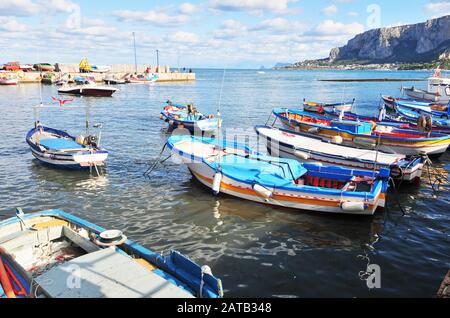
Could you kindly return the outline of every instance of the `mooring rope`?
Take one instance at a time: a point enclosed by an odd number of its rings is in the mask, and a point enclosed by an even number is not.
[[[152,166],[151,166],[143,173],[144,177],[148,177],[153,171],[160,162],[162,156],[168,143],[166,142],[162,148],[162,149],[157,159]],[[162,163],[166,161],[171,157],[169,155],[169,157],[165,159]]]

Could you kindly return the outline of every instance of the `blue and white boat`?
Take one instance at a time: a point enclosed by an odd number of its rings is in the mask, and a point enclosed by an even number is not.
[[[160,115],[161,119],[169,123],[170,129],[187,129],[191,133],[195,134],[200,133],[211,133],[216,132],[220,128],[222,121],[220,118],[217,118],[213,115],[204,115],[200,113],[191,105],[187,105],[173,104],[171,103],[166,105]]]
[[[446,130],[450,129],[450,107],[448,112],[438,112],[426,109],[416,108],[412,107],[408,107],[408,105],[403,103],[395,103],[395,110],[399,115],[407,120],[416,122],[423,116],[430,116],[432,120],[432,125],[433,131]]]
[[[273,156],[279,156],[285,158],[294,159],[301,162],[320,163],[327,166],[340,166],[353,169],[353,168],[371,171],[383,168],[391,170],[391,178],[398,181],[418,182],[421,177],[425,159],[423,156],[409,156],[394,154],[389,154],[368,149],[360,149],[339,145],[324,141],[319,138],[305,136],[299,133],[283,129],[266,126],[256,126],[255,130],[257,134],[265,143],[269,152]]]
[[[14,217],[0,222],[0,298],[156,298],[191,298],[195,297],[212,298],[223,297],[222,281],[213,275],[209,266],[201,267],[185,256],[173,250],[166,257],[128,239],[120,230],[106,230],[99,226],[60,210],[50,210],[26,215],[19,209]]]
[[[44,126],[37,122],[35,127],[29,131],[26,137],[26,143],[27,141],[33,156],[41,163],[56,168],[83,170],[104,166],[109,152],[99,147],[99,138],[95,135],[75,137],[64,131]]]
[[[244,199],[266,204],[301,210],[339,214],[372,215],[380,208],[385,207],[386,193],[388,187],[389,169],[381,169],[375,172],[364,170],[350,169],[334,166],[325,167],[320,164],[299,163],[295,160],[271,157],[262,155],[239,143],[222,141],[210,138],[202,138],[194,136],[180,135],[168,138],[168,146],[174,155],[178,157],[186,164],[192,175],[216,194],[223,193]]]

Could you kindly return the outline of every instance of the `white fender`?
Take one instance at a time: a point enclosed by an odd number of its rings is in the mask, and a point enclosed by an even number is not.
[[[160,119],[162,120],[164,118],[163,114],[160,114]]]
[[[307,153],[300,151],[296,150],[295,152],[294,150],[294,155],[300,159],[305,161],[310,159],[310,155]]]
[[[174,124],[174,121],[173,120],[169,120],[169,124],[172,125]]]
[[[213,186],[212,188],[215,195],[218,195],[220,192],[220,188],[223,176],[220,172],[217,172],[214,176],[213,182]]]
[[[309,129],[308,132],[309,133],[315,134],[319,133],[319,130],[321,130],[317,127],[313,127]]]
[[[340,145],[343,143],[343,138],[340,136],[333,136],[332,140],[331,141],[332,143]]]
[[[361,212],[365,211],[365,206],[364,202],[342,202],[341,205],[341,209],[347,212]]]
[[[353,139],[353,142],[355,145],[367,148],[375,148],[377,144],[376,143],[374,140],[363,138],[361,138],[357,137]]]
[[[273,196],[273,192],[262,186],[257,184],[256,183],[253,187],[253,190],[259,194],[267,200],[271,198]]]

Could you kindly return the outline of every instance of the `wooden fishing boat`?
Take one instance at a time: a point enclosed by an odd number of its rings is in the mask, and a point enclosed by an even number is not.
[[[352,100],[354,101],[342,103],[333,103],[335,104],[327,103],[322,103],[306,101],[304,98],[303,103],[303,107],[305,111],[320,113],[322,113],[326,110],[329,109],[334,109],[340,111],[351,111],[355,102],[355,99]]]
[[[60,210],[51,210],[25,215],[19,208],[15,217],[0,222],[0,298],[167,298],[191,298],[195,297],[212,298],[222,297],[223,291],[220,279],[213,276],[210,267],[205,265],[201,267],[179,252],[171,251],[166,257],[144,247],[136,242],[127,239],[120,230],[107,230],[99,226]]]
[[[445,134],[433,133],[428,134],[417,131],[400,129],[390,126],[377,125],[376,123],[351,121],[346,121],[334,120],[327,117],[300,111],[293,109],[281,108],[273,109],[273,114],[286,126],[297,131],[313,136],[319,137],[325,140],[356,148],[373,149],[378,148],[378,150],[389,153],[409,155],[417,155],[426,154],[429,156],[437,157],[445,153],[450,143],[450,136]]]
[[[355,121],[374,122],[378,125],[388,126],[392,126],[401,129],[414,130],[418,130],[417,118],[407,118],[397,113],[393,113],[385,114],[379,117],[371,116],[365,116],[350,112],[346,112],[342,114],[342,119],[347,120]],[[450,127],[439,126],[433,125],[432,131],[435,132],[445,134],[450,134]],[[341,113],[329,110],[324,113],[328,117],[338,119],[341,115]]]
[[[209,115],[207,116],[200,113],[196,110],[194,106],[190,105],[185,106],[183,105],[169,103],[171,104],[166,105],[160,115],[161,119],[169,123],[169,129],[187,129],[191,133],[211,133],[216,131],[220,128],[222,121],[221,119],[217,118],[213,115]]]
[[[443,106],[444,105],[433,103],[429,101],[419,99],[397,98],[391,97],[393,96],[382,95],[382,99],[384,103],[384,104],[389,110],[394,111],[395,111],[395,103],[400,102],[404,102],[412,104],[410,105],[415,105],[418,107],[430,107],[434,110],[442,110]]]
[[[446,131],[448,132],[450,129],[450,115],[448,114],[440,115],[436,115],[436,112],[420,109],[408,107],[403,104],[399,103],[395,107],[396,112],[402,117],[408,120],[412,121],[419,122],[419,119],[423,116],[429,116],[432,121],[432,127],[430,127],[433,131],[437,130]]]
[[[268,150],[271,155],[297,160],[301,162],[315,162],[330,165],[373,171],[377,171],[383,168],[390,169],[392,178],[399,181],[415,182],[420,180],[425,159],[423,156],[407,156],[395,154],[389,154],[366,149],[359,149],[330,143],[317,138],[305,136],[299,133],[268,126],[255,126],[256,134],[265,141]]]
[[[58,89],[58,93],[63,94],[76,95],[96,97],[111,97],[118,89],[110,86],[91,84],[70,86],[66,85]]]
[[[215,139],[179,135],[168,138],[168,145],[174,155],[180,158],[187,166],[190,171],[201,183],[210,188],[215,194],[224,193],[240,198],[266,204],[296,209],[340,214],[373,215],[378,208],[383,208],[385,204],[385,195],[388,187],[389,169],[382,169],[375,173],[362,170],[347,169],[333,166],[327,167],[316,164],[302,164],[295,160],[271,157],[258,154],[243,145],[233,142],[223,141],[219,142]]]
[[[35,128],[31,129],[26,136],[26,140],[34,157],[40,162],[46,165],[57,168],[72,169],[81,170],[104,166],[108,156],[108,152],[99,147],[99,137],[92,135],[85,137],[84,136],[74,137],[63,131],[48,127],[43,126],[37,122]]]

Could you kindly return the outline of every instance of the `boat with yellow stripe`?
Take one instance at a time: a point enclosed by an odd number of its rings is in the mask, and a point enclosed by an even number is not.
[[[445,153],[450,144],[450,136],[445,134],[437,133],[433,132],[428,134],[413,130],[401,129],[391,126],[378,125],[374,122],[365,122],[345,120],[337,120],[322,116],[293,109],[283,108],[275,108],[273,113],[285,126],[298,132],[310,136],[319,137],[323,140],[330,141],[334,143],[357,148],[368,149],[377,149],[384,152],[397,154],[410,155],[420,155],[425,154],[429,156],[437,157]]]
[[[192,174],[203,184],[211,189],[214,194],[222,193],[265,204],[303,210],[340,214],[373,215],[377,209],[385,207],[386,193],[388,187],[389,169],[381,169],[377,172],[349,169],[333,166],[325,167],[320,164],[302,164],[295,160],[270,157],[254,151],[244,145],[235,142],[184,135],[186,136],[173,136],[168,139],[168,146],[172,151],[173,155],[180,158],[188,167]]]

